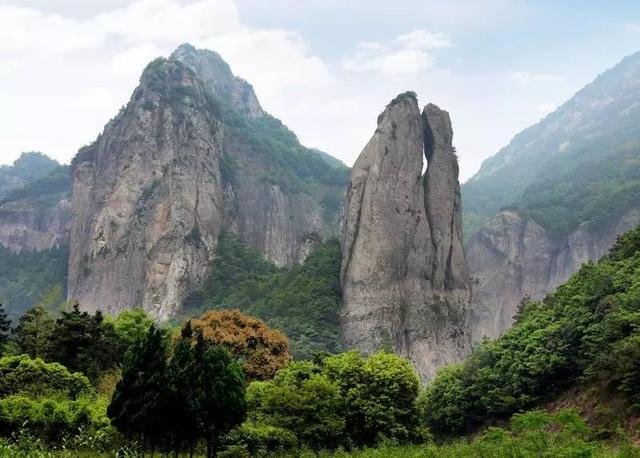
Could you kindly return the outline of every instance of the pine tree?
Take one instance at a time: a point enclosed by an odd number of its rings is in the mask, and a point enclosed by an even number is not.
[[[52,337],[54,328],[54,322],[48,314],[47,310],[42,307],[37,306],[27,311],[19,320],[18,324],[13,331],[13,339],[17,346],[20,353],[29,355],[32,358],[41,358],[47,360],[49,353],[50,341]]]
[[[197,391],[196,397],[198,404],[198,419],[200,434],[205,440],[207,447],[207,458],[216,456],[221,437],[243,421],[246,415],[245,380],[242,369],[238,363],[224,347],[208,345],[198,332],[195,348]]]
[[[128,437],[141,439],[143,448],[150,445],[152,451],[159,447],[168,445],[167,437],[171,430],[170,425],[174,422],[173,417],[169,379],[165,355],[167,337],[164,331],[152,324],[145,339],[138,346],[130,363],[124,368],[121,381],[117,385],[111,403],[108,407],[107,413],[115,427]]]
[[[95,381],[102,372],[116,366],[121,358],[121,346],[114,329],[112,323],[105,322],[102,314],[99,310],[93,315],[80,311],[77,303],[70,312],[62,312],[62,316],[56,321],[51,344],[50,359],[65,366],[70,370],[82,372]]]
[[[0,356],[3,354],[4,348],[9,338],[9,333],[11,325],[11,321],[9,320],[4,308],[0,303]]]
[[[196,368],[195,351],[191,343],[192,333],[190,324],[188,321],[181,333],[181,338],[177,342],[173,350],[173,354],[168,369],[171,388],[171,407],[173,423],[173,447],[177,455],[186,442],[192,454],[198,436],[198,403],[196,381]]]

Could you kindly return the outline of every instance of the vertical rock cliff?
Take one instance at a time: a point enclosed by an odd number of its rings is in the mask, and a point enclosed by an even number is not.
[[[0,245],[14,252],[25,251],[40,251],[67,244],[68,240],[71,218],[69,167],[60,165],[40,152],[23,153],[11,166],[0,166]]]
[[[296,137],[277,120],[263,111],[250,85],[232,74],[227,64],[215,53],[183,45],[168,59],[157,59],[147,67],[129,103],[105,128],[94,144],[81,150],[73,161],[73,221],[71,235],[68,296],[89,309],[97,308],[115,311],[140,305],[158,318],[166,318],[179,309],[185,297],[201,283],[215,255],[220,230],[234,231],[242,241],[256,247],[270,260],[280,265],[290,265],[302,260],[316,240],[337,232],[339,207],[326,204],[339,201],[346,180],[344,172],[330,166],[317,154],[301,146]]]
[[[343,290],[342,328],[346,346],[369,352],[382,348],[392,348],[412,361],[424,379],[432,378],[436,367],[462,359],[470,349],[470,332],[468,320],[469,289],[462,241],[457,159],[452,144],[452,130],[448,114],[433,105],[427,105],[421,116],[414,93],[405,93],[393,100],[378,118],[378,128],[353,166],[344,215],[341,282]],[[424,156],[427,160],[427,171],[422,175]]]
[[[486,223],[472,236],[467,248],[470,274],[473,280],[473,305],[472,310],[473,338],[477,343],[484,337],[496,338],[502,334],[512,325],[523,297],[539,300],[569,279],[585,262],[597,260],[608,252],[618,236],[623,234],[640,223],[640,210],[630,210],[613,226],[608,227],[604,232],[594,233],[588,230],[588,221],[582,224],[568,235],[560,238],[556,237],[532,219],[524,218],[514,211],[503,211]]]

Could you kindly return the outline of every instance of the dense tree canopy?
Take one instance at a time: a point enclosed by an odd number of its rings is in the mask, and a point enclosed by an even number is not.
[[[408,361],[396,355],[382,352],[366,357],[353,351],[320,359],[318,364],[310,362],[292,363],[278,372],[272,381],[254,382],[248,388],[249,417],[253,425],[263,425],[280,428],[294,433],[300,445],[315,448],[330,448],[342,445],[372,445],[385,438],[405,442],[417,441],[420,437],[417,404],[419,380],[414,369]]]
[[[62,312],[61,317],[56,320],[51,341],[48,357],[53,361],[59,362],[71,370],[82,372],[94,380],[103,372],[117,366],[121,361],[123,347],[117,336],[112,323],[105,321],[101,312],[97,311],[92,315],[79,309],[79,304],[75,304],[70,312]]]
[[[285,335],[278,331],[271,329],[262,321],[243,314],[236,310],[229,311],[211,311],[206,313],[198,319],[193,319],[188,322],[196,335],[201,335],[209,343],[225,347],[237,358],[244,362],[242,367],[248,380],[261,380],[273,377],[276,371],[286,364],[290,358],[288,347],[288,341]]]

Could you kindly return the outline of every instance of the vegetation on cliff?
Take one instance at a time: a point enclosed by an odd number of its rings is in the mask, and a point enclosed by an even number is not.
[[[575,384],[595,385],[601,390],[609,390],[624,395],[628,401],[628,413],[636,412],[640,404],[640,312],[640,226],[621,237],[608,255],[596,263],[588,263],[566,283],[541,302],[524,301],[516,323],[505,335],[494,341],[486,341],[463,363],[443,368],[428,386],[424,401],[424,413],[427,426],[435,433],[454,435],[470,431],[490,421],[506,419],[513,413],[537,406],[556,397],[561,391]]]
[[[241,243],[232,233],[222,233],[219,240],[217,255],[212,265],[210,274],[200,291],[190,297],[185,304],[185,314],[192,315],[208,310],[238,309],[244,313],[261,318],[270,326],[282,331],[289,337],[292,354],[298,359],[308,359],[321,352],[335,353],[341,349],[339,326],[340,288],[339,281],[341,257],[339,240],[333,239],[319,244],[302,264],[288,269],[280,269],[265,260],[257,250]]]

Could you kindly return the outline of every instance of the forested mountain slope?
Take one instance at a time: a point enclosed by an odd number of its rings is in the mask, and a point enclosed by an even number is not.
[[[519,311],[517,322],[503,337],[482,344],[463,364],[450,366],[441,370],[427,390],[424,407],[428,425],[433,432],[453,434],[472,430],[488,422],[508,418],[512,413],[532,408],[554,400],[567,388],[590,389],[605,398],[612,394],[623,397],[627,402],[610,414],[619,419],[638,414],[640,389],[640,225],[619,239],[609,254],[596,263],[587,263],[567,282],[541,302],[530,301],[523,304]]]
[[[618,235],[633,227],[640,219],[640,54],[634,54],[602,74],[554,112],[535,125],[518,134],[509,145],[484,162],[479,173],[462,186],[465,233],[470,272],[475,281],[473,303],[476,341],[484,335],[497,336],[510,326],[518,303],[525,295],[540,298],[567,279],[586,261],[597,259],[605,253]]]
[[[45,292],[55,286],[59,287],[61,295],[65,295],[68,254],[68,241],[71,216],[71,207],[69,199],[71,187],[69,167],[60,164],[41,153],[24,153],[10,166],[0,166],[0,303],[4,304],[12,317],[20,315],[27,308],[34,305]]]

